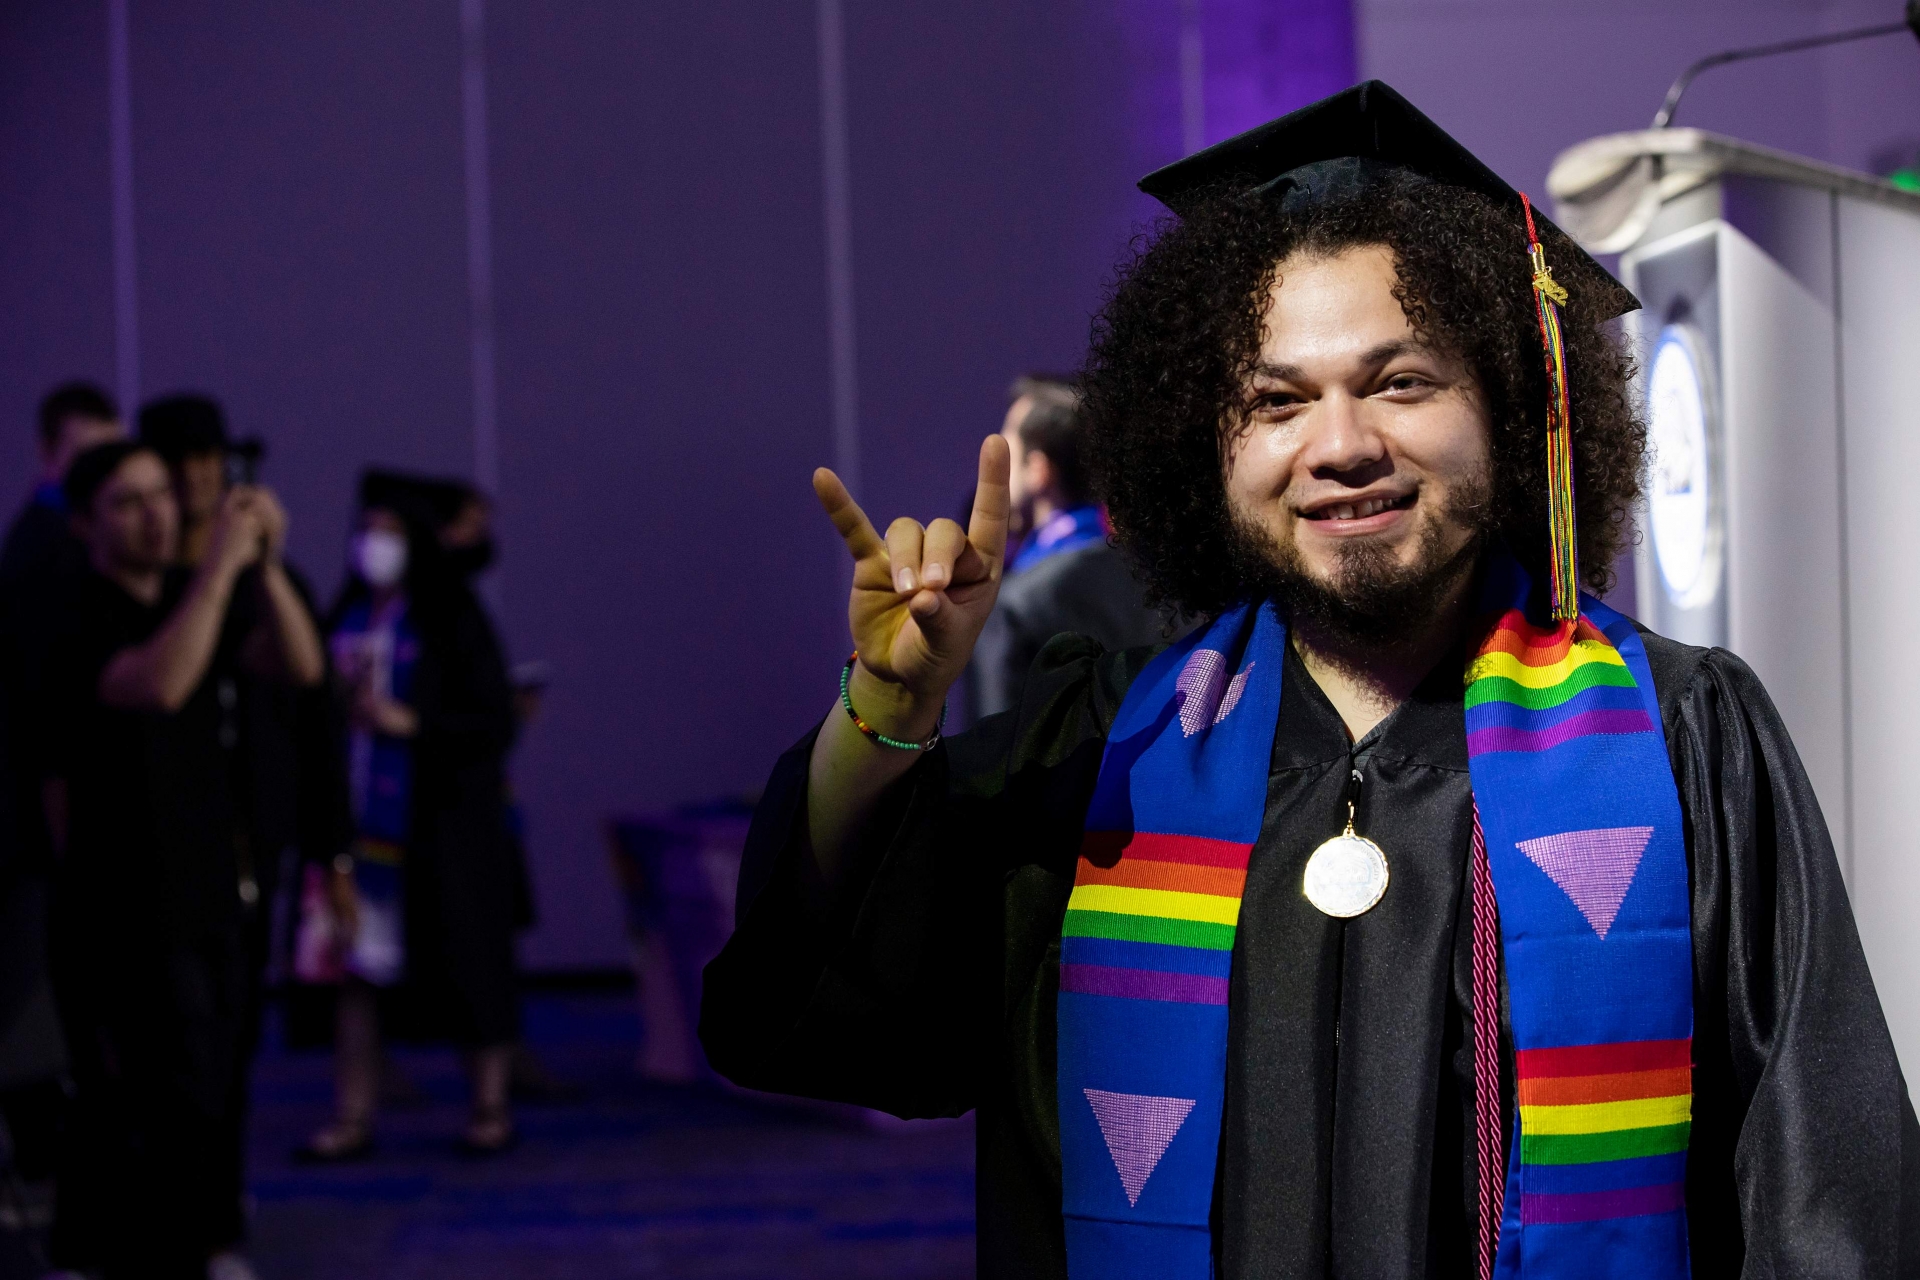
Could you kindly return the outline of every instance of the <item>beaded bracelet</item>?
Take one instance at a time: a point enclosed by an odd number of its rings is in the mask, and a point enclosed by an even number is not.
[[[916,742],[897,739],[881,733],[868,724],[855,710],[850,697],[850,676],[858,656],[857,651],[847,661],[843,668],[840,681],[840,690],[842,704],[853,723],[860,732],[871,740],[888,747],[901,750],[922,751],[930,750],[940,741],[947,714],[947,706],[943,704],[940,720],[933,733],[924,741]]]

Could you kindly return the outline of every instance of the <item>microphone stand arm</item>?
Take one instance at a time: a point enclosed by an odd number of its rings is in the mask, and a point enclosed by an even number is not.
[[[1679,102],[1695,77],[1705,70],[1726,64],[1907,31],[1920,38],[1920,0],[1909,0],[1904,21],[1758,46],[1720,52],[1700,59],[1686,68],[1671,86],[1652,125],[1655,130],[1670,127]]]

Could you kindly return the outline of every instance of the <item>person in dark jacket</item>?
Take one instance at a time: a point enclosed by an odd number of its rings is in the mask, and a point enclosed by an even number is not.
[[[52,857],[41,805],[47,735],[41,710],[45,656],[72,585],[88,571],[86,549],[70,527],[61,482],[73,458],[90,446],[125,435],[116,405],[97,385],[77,380],[54,388],[39,405],[37,438],[42,469],[36,487],[9,529],[0,554],[0,1132],[12,1142],[14,1170],[26,1194],[50,1196],[67,1099],[67,1059],[47,963],[47,911]]]
[[[232,672],[232,723],[237,732],[232,787],[242,801],[241,830],[236,842],[245,962],[235,1080],[236,1093],[228,1154],[236,1181],[244,1167],[248,1135],[248,1082],[262,1027],[267,986],[283,965],[295,872],[304,861],[328,861],[350,841],[345,779],[337,749],[330,694],[323,680],[300,686],[260,678],[243,669]],[[249,483],[263,449],[258,441],[232,441],[221,404],[200,393],[178,393],[148,402],[138,415],[139,442],[155,451],[167,465],[180,518],[175,563],[186,572],[196,571],[209,554],[220,513],[236,483]],[[319,609],[306,577],[285,561],[279,568],[298,598],[317,638]]]
[[[336,1029],[336,1116],[304,1149],[309,1160],[347,1160],[370,1152],[379,1081],[381,1013],[402,1010],[411,1022],[467,1048],[473,1106],[462,1144],[473,1153],[497,1153],[515,1140],[507,1094],[512,1044],[519,1034],[513,950],[516,895],[511,843],[504,807],[503,761],[515,735],[511,691],[501,647],[467,579],[443,554],[432,510],[402,478],[371,472],[364,478],[349,581],[330,614],[328,631],[339,693],[348,711],[346,757],[357,839],[330,870],[334,933],[332,958],[340,984]],[[300,949],[311,979],[313,947],[303,939]]]
[[[319,632],[280,563],[287,518],[271,492],[254,486],[237,486],[221,503],[207,553],[191,574],[175,563],[177,512],[170,478],[158,455],[140,444],[115,441],[78,456],[64,486],[91,558],[49,662],[52,707],[47,816],[58,858],[50,933],[53,974],[77,1087],[74,1121],[63,1158],[54,1244],[62,1266],[104,1266],[107,1277],[200,1277],[217,1261],[222,1274],[248,1274],[236,1248],[244,1234],[242,1168],[235,1157],[244,1109],[243,1039],[247,1006],[244,851],[248,800],[237,780],[233,690],[243,677],[317,687],[325,671]]]
[[[1010,488],[1016,524],[1029,530],[1011,561],[995,607],[975,647],[968,683],[975,719],[1017,707],[1028,673],[1042,648],[1056,633],[1071,632],[1088,636],[1115,651],[1163,640],[1166,621],[1146,603],[1144,587],[1109,537],[1105,518],[1093,497],[1086,455],[1084,410],[1077,390],[1066,380],[1029,374],[1013,382],[1011,403],[1002,430],[1011,452]]]
[[[72,460],[88,447],[125,435],[117,408],[104,391],[88,382],[70,382],[55,388],[40,402],[37,439],[42,466],[39,482],[0,546],[0,805],[0,1107],[18,1145],[20,1170],[30,1179],[49,1172],[51,1123],[61,1106],[58,1079],[66,1064],[45,958],[47,879],[51,853],[40,805],[45,737],[39,705],[47,650],[60,622],[63,598],[87,570],[87,550],[70,527],[61,482]]]

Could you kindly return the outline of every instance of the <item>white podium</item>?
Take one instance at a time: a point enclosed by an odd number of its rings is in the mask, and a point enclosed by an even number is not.
[[[1857,173],[1694,129],[1665,129],[1598,137],[1562,153],[1547,182],[1561,226],[1592,250],[1621,253],[1621,276],[1644,304],[1629,320],[1653,445],[1636,565],[1638,608],[1645,624],[1680,641],[1729,647],[1758,672],[1791,730],[1830,827],[1883,1006],[1909,1078],[1920,1078],[1920,792],[1920,505],[1920,194]]]

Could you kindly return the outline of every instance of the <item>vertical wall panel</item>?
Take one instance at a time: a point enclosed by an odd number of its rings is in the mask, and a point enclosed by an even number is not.
[[[265,477],[284,492],[292,519],[292,550],[327,595],[337,586],[354,476],[369,461],[463,473],[471,456],[460,122],[458,16],[454,4],[392,6],[361,0],[321,5],[258,5],[239,0],[133,0],[132,86],[143,386],[148,396],[182,388],[206,389],[226,402],[234,429],[269,440]]]
[[[866,499],[877,520],[907,512],[923,518],[953,514],[971,491],[978,441],[1000,425],[1010,378],[1027,369],[1072,369],[1080,362],[1101,288],[1131,226],[1133,173],[1127,159],[1126,64],[1117,27],[1102,4],[888,5],[867,3],[848,6],[854,245]]]
[[[38,472],[32,415],[39,398],[56,380],[83,375],[111,388],[114,368],[106,70],[105,3],[39,4],[0,7],[0,220],[0,513],[9,521]]]
[[[623,955],[600,821],[615,810],[664,806],[757,790],[776,756],[830,706],[845,627],[838,543],[810,494],[810,469],[831,457],[812,0],[752,6],[555,6],[494,0],[488,14],[506,613],[517,656],[550,660],[555,671],[547,718],[530,733],[516,771],[530,820],[544,921],[528,956],[536,964],[617,963]]]

